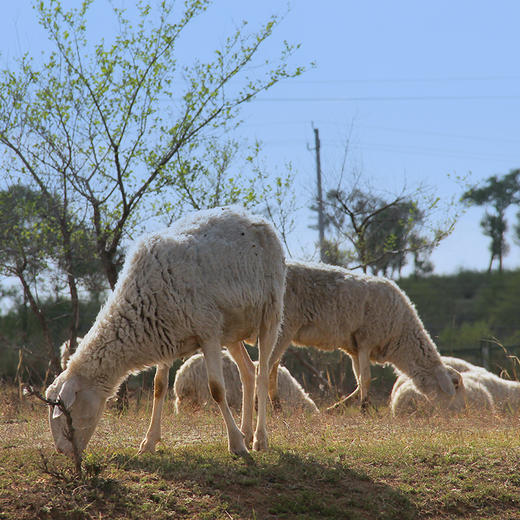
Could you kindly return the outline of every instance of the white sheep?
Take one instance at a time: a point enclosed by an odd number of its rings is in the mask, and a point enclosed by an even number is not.
[[[423,393],[439,398],[449,398],[455,394],[455,386],[460,379],[460,374],[444,365],[435,346],[407,296],[394,282],[384,278],[354,273],[344,269],[323,264],[288,263],[282,328],[270,360],[270,371],[269,394],[273,403],[278,404],[276,376],[279,361],[291,342],[301,346],[310,346],[329,351],[339,348],[350,356],[358,385],[354,392],[337,403],[332,408],[360,394],[362,408],[367,406],[370,381],[370,363],[390,363],[409,376]]]
[[[490,373],[486,369],[480,366],[475,365],[467,361],[460,358],[448,356],[441,356],[442,361],[448,366],[452,367],[460,373],[472,371],[470,372],[477,372]]]
[[[60,354],[60,363],[62,370],[65,370],[67,366],[69,358],[71,357],[72,353],[70,349],[70,339],[68,339],[63,342],[59,348]],[[79,345],[83,338],[77,336],[76,340],[76,344]]]
[[[200,347],[205,356],[211,394],[219,406],[227,427],[229,451],[241,455],[248,455],[243,435],[236,425],[226,400],[220,351],[223,345],[227,345],[233,356],[241,357],[243,347],[240,340],[258,334],[259,363],[256,385],[258,400],[258,414],[253,449],[267,448],[266,409],[268,374],[268,360],[277,336],[282,313],[285,276],[284,256],[280,242],[270,225],[260,218],[228,207],[196,213],[179,221],[170,229],[141,239],[127,257],[115,288],[98,315],[95,322],[68,363],[67,369],[58,376],[47,390],[47,399],[60,401],[70,413],[74,435],[73,445],[65,416],[57,405],[50,409],[51,429],[57,449],[71,456],[84,450],[100,418],[107,400],[130,373],[155,365],[159,375],[177,358],[189,355]],[[154,429],[143,442],[154,444],[160,439],[160,430]],[[252,401],[254,390],[247,388],[243,394]],[[255,369],[249,365],[249,374]]]
[[[176,414],[187,405],[203,406],[212,401],[207,384],[207,377],[204,359],[200,353],[192,356],[177,370],[174,383],[175,405]],[[298,408],[314,413],[318,412],[317,406],[304,390],[298,382],[285,367],[279,367],[278,379],[280,399],[292,409]],[[226,390],[226,397],[230,407],[239,410],[242,402],[242,386],[238,368],[232,357],[224,350],[222,354],[224,375]]]
[[[398,416],[410,415],[419,413],[428,414],[435,412],[443,413],[447,411],[452,412],[483,410],[495,412],[495,402],[491,393],[481,380],[478,372],[462,371],[461,376],[461,381],[457,386],[455,395],[449,400],[438,401],[430,399],[418,390],[413,381],[403,374],[399,376],[393,387],[390,398],[391,415]]]
[[[486,387],[490,393],[494,401],[495,405],[503,410],[515,411],[520,408],[520,382],[508,380],[502,378],[482,367],[470,363],[459,358],[443,356],[442,359],[445,364],[452,367],[458,371],[464,376],[466,373],[471,374],[474,379],[478,379],[479,383]]]

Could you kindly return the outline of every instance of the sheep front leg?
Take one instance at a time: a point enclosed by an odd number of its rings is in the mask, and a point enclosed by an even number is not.
[[[203,352],[207,371],[209,389],[212,397],[218,405],[222,414],[227,429],[228,439],[228,448],[231,453],[248,459],[249,453],[246,447],[243,434],[238,428],[236,424],[226,399],[226,392],[222,364],[221,346],[218,342],[204,343],[201,348]]]
[[[242,384],[242,413],[241,430],[244,436],[246,445],[250,445],[253,440],[253,412],[254,400],[255,378],[255,367],[242,341],[232,344],[228,345],[228,350],[235,361],[239,369],[240,377]]]
[[[361,409],[364,413],[367,409],[369,404],[369,392],[371,380],[371,376],[370,363],[369,355],[367,350],[362,350],[358,353],[359,371],[357,375],[358,381],[358,387],[360,391],[360,397]]]
[[[154,379],[154,396],[151,421],[145,437],[140,445],[139,454],[147,452],[154,453],[156,445],[161,439],[161,420],[162,410],[168,386],[169,366],[163,365],[158,365],[156,368],[156,373]]]

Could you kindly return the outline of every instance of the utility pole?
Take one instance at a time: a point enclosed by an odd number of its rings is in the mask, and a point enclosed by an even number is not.
[[[316,162],[317,180],[317,194],[318,216],[319,241],[320,255],[320,259],[323,263],[325,259],[324,228],[323,202],[322,193],[321,169],[320,152],[320,147],[319,130],[314,127],[315,141]]]

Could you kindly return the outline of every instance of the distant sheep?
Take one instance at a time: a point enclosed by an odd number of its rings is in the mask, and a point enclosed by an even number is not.
[[[442,358],[445,364],[452,367],[462,373],[463,377],[467,373],[471,374],[473,378],[477,379],[490,393],[497,408],[504,410],[515,411],[520,409],[520,382],[516,381],[507,380],[500,377],[482,367],[470,363],[459,358],[442,356]]]
[[[402,416],[416,414],[422,414],[469,411],[484,410],[492,412],[495,410],[495,403],[492,394],[481,381],[478,373],[465,371],[461,373],[462,381],[458,386],[456,393],[452,399],[439,402],[429,399],[417,389],[412,380],[404,375],[399,376],[394,385],[390,399],[390,406],[393,416]]]
[[[278,363],[291,342],[301,346],[311,346],[328,351],[340,348],[350,356],[358,385],[355,391],[330,408],[335,407],[359,394],[362,408],[367,405],[370,382],[370,363],[390,363],[409,376],[423,393],[438,399],[451,398],[455,393],[455,386],[460,380],[460,374],[444,365],[435,346],[407,296],[394,282],[384,278],[354,273],[344,269],[323,264],[288,263],[283,321],[280,335],[270,360],[270,371],[269,394],[274,403],[279,402],[276,383]]]
[[[200,212],[179,221],[170,229],[142,239],[128,255],[114,290],[99,313],[94,324],[70,359],[66,370],[57,377],[46,392],[48,399],[61,401],[70,414],[74,431],[74,445],[71,441],[65,415],[57,405],[50,408],[50,425],[57,450],[72,456],[82,453],[95,429],[106,403],[129,373],[156,365],[161,378],[174,359],[189,355],[200,348],[205,355],[211,394],[220,407],[228,433],[229,451],[243,456],[248,454],[243,435],[237,426],[226,400],[220,348],[225,345],[239,357],[243,354],[241,340],[258,334],[259,366],[256,381],[258,400],[258,416],[253,448],[261,449],[267,448],[266,409],[268,374],[268,360],[277,337],[282,312],[285,277],[285,265],[281,244],[271,226],[262,219],[237,210],[221,208]],[[160,438],[160,425],[152,424],[144,441],[146,450],[152,450]],[[164,397],[157,394],[157,409],[159,413]],[[254,392],[249,388],[243,393],[252,398]],[[250,372],[243,377],[249,381]]]
[[[68,361],[72,354],[70,347],[70,339],[66,339],[61,345],[59,349],[60,351],[60,364],[63,371],[67,368]],[[76,340],[76,344],[79,345],[83,338],[77,336]]]
[[[174,384],[175,402],[175,408],[177,413],[187,405],[205,406],[211,399],[207,381],[207,377],[205,363],[202,355],[198,354],[189,358],[177,371]],[[280,399],[291,409],[299,408],[314,413],[318,412],[318,408],[301,386],[285,367],[279,367],[278,381]],[[225,350],[222,355],[224,376],[226,388],[226,395],[229,406],[235,409],[240,409],[242,398],[242,386],[238,368],[230,355]]]
[[[490,373],[486,369],[480,366],[471,363],[463,359],[455,357],[447,356],[441,356],[441,358],[446,365],[450,366],[456,370],[460,373],[472,371],[470,372],[477,372]]]

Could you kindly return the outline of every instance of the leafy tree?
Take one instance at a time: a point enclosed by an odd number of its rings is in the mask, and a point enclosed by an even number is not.
[[[506,211],[511,205],[519,202],[520,198],[520,170],[514,170],[500,178],[495,175],[488,178],[484,186],[479,188],[475,187],[465,192],[462,199],[470,205],[483,206],[492,206],[493,212],[486,212],[481,221],[481,226],[485,235],[491,238],[490,249],[490,260],[488,271],[491,271],[494,260],[497,259],[499,266],[499,273],[503,271],[503,258],[508,253],[509,249],[505,236],[507,229]]]
[[[41,301],[41,295],[52,292],[61,293],[60,278],[67,280],[71,298],[71,335],[76,336],[79,317],[79,307],[78,284],[82,283],[86,289],[99,285],[100,267],[95,257],[91,233],[78,221],[75,215],[66,210],[65,203],[57,195],[33,189],[27,186],[18,184],[0,192],[0,272],[5,276],[14,276],[20,281],[24,294],[24,302],[28,304],[39,320],[49,358],[56,369],[59,365],[54,351],[48,318],[45,313]],[[46,283],[51,286],[47,290],[43,290]]]
[[[83,227],[89,229],[88,240],[98,259],[109,286],[114,287],[122,260],[121,251],[124,241],[143,229],[150,219],[171,220],[188,209],[233,202],[249,205],[260,204],[265,193],[251,175],[227,175],[236,144],[226,138],[238,125],[240,108],[258,94],[270,88],[281,80],[299,75],[303,68],[289,65],[296,48],[284,42],[278,57],[262,57],[262,48],[280,22],[280,18],[274,16],[255,32],[248,33],[245,21],[208,60],[182,64],[176,54],[177,45],[188,27],[211,6],[211,0],[186,0],[182,8],[176,3],[164,1],[153,7],[144,1],[136,4],[137,24],[133,24],[124,9],[107,6],[107,16],[112,16],[117,33],[95,43],[89,39],[89,11],[95,0],[83,0],[78,7],[67,10],[59,0],[41,0],[34,3],[40,24],[47,31],[53,50],[37,61],[26,54],[16,62],[16,68],[0,72],[0,144],[4,152],[4,187],[21,182],[38,191],[49,206],[47,228],[59,231],[57,247],[61,272],[65,273],[72,301],[77,301],[77,281],[84,240],[76,240],[77,226],[69,217],[76,214]],[[40,238],[51,248],[54,231]],[[77,306],[72,321],[77,322]]]
[[[428,254],[451,230],[453,223],[444,228],[435,229],[429,234],[424,233],[424,225],[430,212],[437,202],[429,202],[421,208],[418,201],[413,199],[411,195],[403,195],[387,200],[356,188],[348,192],[341,189],[334,189],[327,192],[325,207],[325,221],[328,228],[332,227],[341,242],[346,242],[348,249],[340,254],[336,251],[333,256],[342,258],[344,265],[355,263],[366,273],[368,269],[375,274],[381,273],[385,275],[399,273],[406,264],[408,254],[413,253],[416,261],[416,270],[426,263]]]
[[[406,255],[412,248],[416,254],[422,249],[421,238],[414,236],[413,243],[411,233],[423,220],[423,216],[413,201],[403,200],[391,204],[375,215],[367,227],[366,245],[370,256],[374,259],[370,267],[373,273],[381,273],[386,276],[391,272],[400,273],[407,260]],[[386,202],[379,202],[384,206]]]

